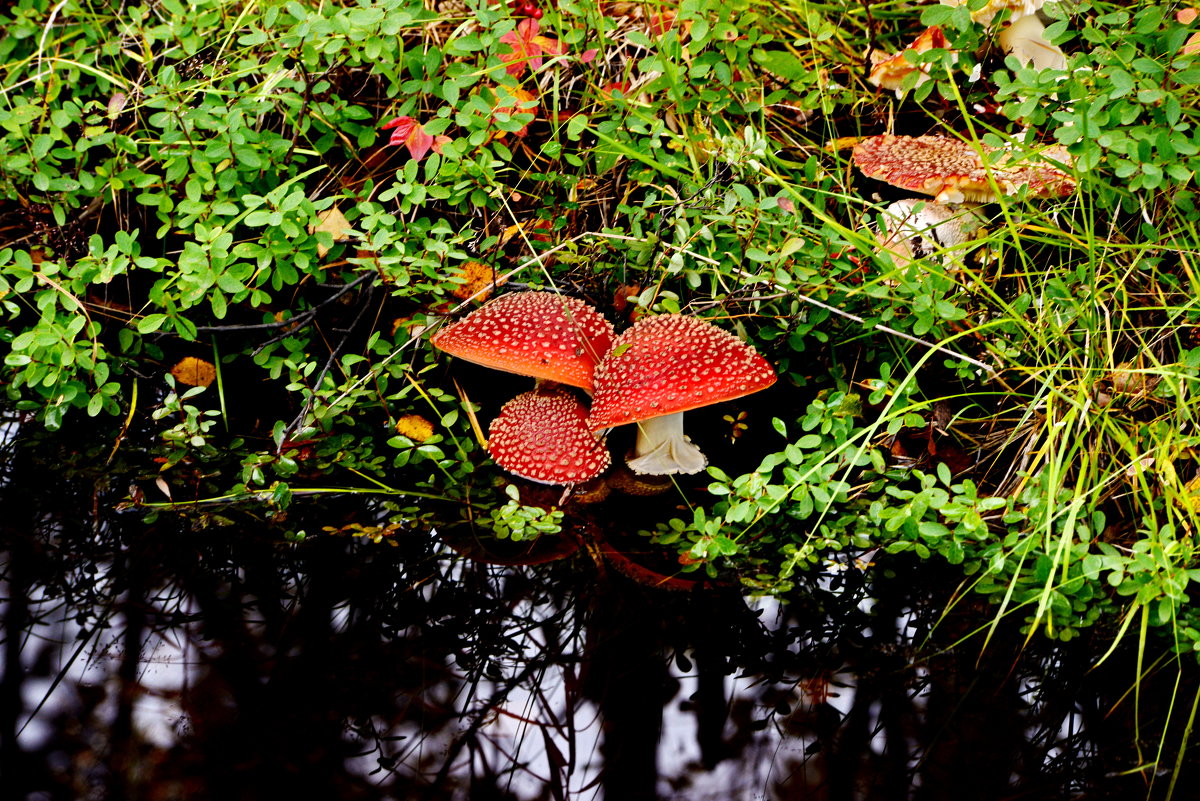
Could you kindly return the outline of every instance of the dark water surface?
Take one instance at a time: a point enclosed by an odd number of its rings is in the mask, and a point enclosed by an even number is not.
[[[748,602],[733,586],[670,591],[637,582],[583,549],[562,560],[534,566],[497,566],[465,558],[419,526],[381,542],[329,534],[286,543],[277,524],[244,510],[146,521],[141,511],[113,511],[128,489],[72,455],[67,441],[57,453],[41,442],[36,454],[11,446],[0,496],[3,658],[0,668],[0,797],[19,799],[717,799],[924,799],[1165,798],[1196,694],[1196,675],[1167,658],[1164,644],[1150,642],[1139,664],[1134,647],[1123,647],[1095,669],[1116,624],[1063,646],[1022,635],[1016,618],[989,630],[994,608],[961,590],[958,568],[879,556],[873,566],[839,565],[803,578],[787,599]],[[329,499],[287,510],[310,533],[382,514],[362,499]],[[1193,753],[1181,760],[1174,798],[1197,798]]]

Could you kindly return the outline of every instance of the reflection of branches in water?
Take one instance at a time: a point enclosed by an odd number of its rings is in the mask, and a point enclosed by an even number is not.
[[[1112,706],[1129,685],[1127,653],[1089,672],[1099,650],[1085,641],[1058,649],[1002,624],[984,652],[969,635],[993,610],[969,598],[944,614],[955,571],[899,560],[865,573],[855,569],[805,576],[787,604],[749,608],[733,589],[668,594],[598,570],[586,557],[532,568],[489,568],[448,554],[427,533],[405,532],[392,546],[341,536],[286,544],[271,522],[233,511],[223,520],[111,513],[124,489],[97,469],[108,447],[67,449],[67,438],[46,436],[30,452],[10,444],[3,487],[5,669],[0,685],[0,770],[13,797],[159,799],[322,797],[345,799],[722,798],[908,799],[1038,797],[1145,795],[1139,776],[1104,776],[1136,765],[1132,702]],[[375,508],[352,498],[289,508],[290,527],[318,530],[332,521],[377,522]],[[1139,699],[1143,734],[1161,731],[1171,702],[1174,674],[1148,677]],[[14,736],[47,697],[19,741]]]

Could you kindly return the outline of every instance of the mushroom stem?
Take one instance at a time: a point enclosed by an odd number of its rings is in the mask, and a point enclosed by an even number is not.
[[[634,452],[627,462],[630,469],[636,473],[646,475],[694,474],[704,470],[708,460],[683,432],[683,411],[644,420],[637,423],[638,431]]]

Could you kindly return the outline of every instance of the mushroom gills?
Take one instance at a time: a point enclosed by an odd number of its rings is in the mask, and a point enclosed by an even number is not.
[[[628,467],[635,473],[643,475],[697,474],[707,468],[708,460],[697,446],[683,432],[683,412],[643,420],[637,424],[638,429],[634,452],[627,461]]]
[[[917,199],[905,199],[890,204],[882,213],[883,229],[876,228],[875,237],[880,247],[890,253],[897,268],[904,269],[914,260],[930,257],[939,263],[949,256],[953,266],[959,259],[956,251],[980,234],[983,222],[974,209],[968,206],[953,206]]]
[[[1022,17],[1013,21],[1000,32],[998,40],[1005,53],[1014,55],[1023,66],[1031,66],[1037,70],[1048,69],[1067,70],[1066,56],[1061,49],[1047,40],[1043,23],[1035,15]]]

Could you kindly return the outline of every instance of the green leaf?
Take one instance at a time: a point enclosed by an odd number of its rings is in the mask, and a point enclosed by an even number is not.
[[[790,82],[802,80],[812,72],[803,61],[788,51],[778,50],[756,50],[751,53],[751,59],[773,75]]]
[[[136,326],[138,333],[145,335],[158,330],[168,318],[168,315],[160,313],[153,313],[146,316],[139,320]]]

